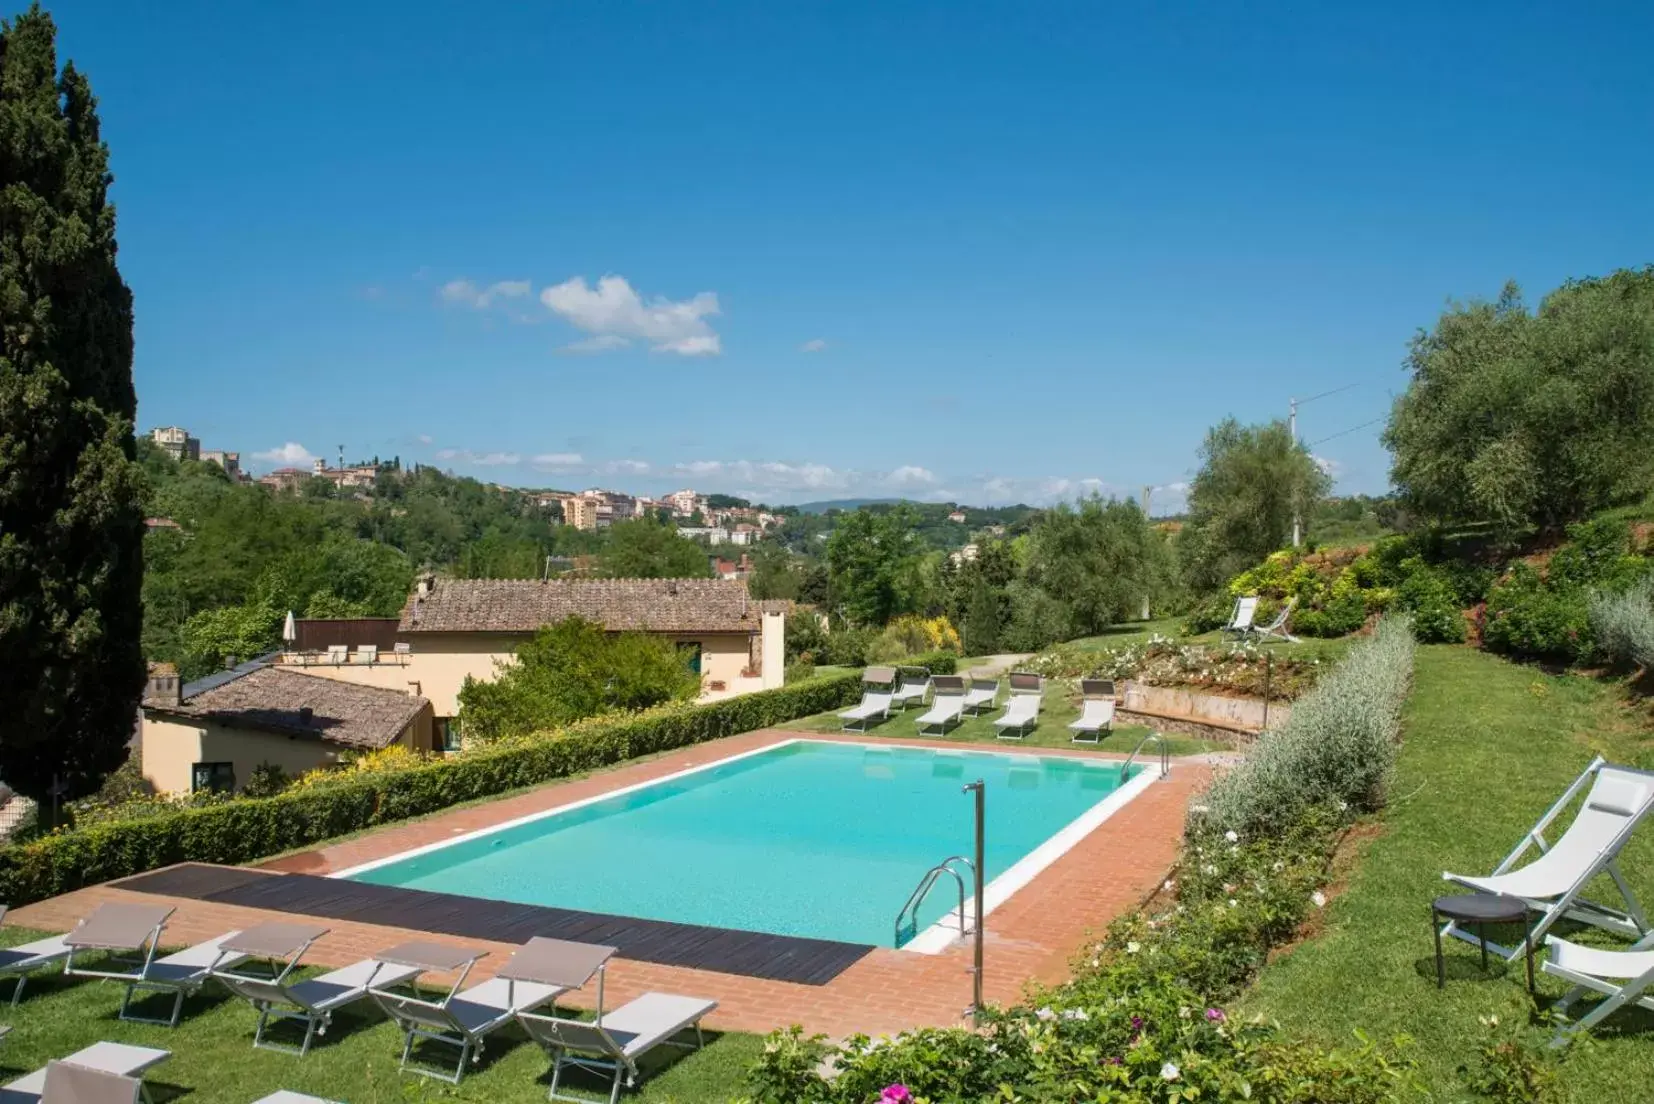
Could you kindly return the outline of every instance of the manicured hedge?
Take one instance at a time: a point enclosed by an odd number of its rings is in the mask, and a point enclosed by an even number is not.
[[[252,798],[132,820],[99,824],[0,849],[0,900],[17,906],[94,884],[180,862],[243,863],[366,828],[435,812],[462,802],[484,798],[627,760],[752,730],[847,705],[859,696],[859,674],[839,673],[705,705],[675,704],[621,717],[590,718],[574,725],[401,771],[345,774],[336,782],[293,790],[271,798]],[[917,657],[915,662],[952,671],[954,656]]]

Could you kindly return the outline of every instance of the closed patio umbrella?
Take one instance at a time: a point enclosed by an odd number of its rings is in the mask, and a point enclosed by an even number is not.
[[[297,638],[296,621],[293,613],[290,609],[286,615],[282,631],[282,638],[287,649],[291,650],[293,644]]]

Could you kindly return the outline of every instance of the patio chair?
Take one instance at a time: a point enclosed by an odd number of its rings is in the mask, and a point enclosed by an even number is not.
[[[1444,872],[1443,878],[1478,892],[1518,897],[1541,916],[1530,936],[1537,943],[1557,921],[1565,917],[1641,940],[1651,933],[1640,905],[1616,866],[1616,858],[1638,824],[1654,806],[1654,773],[1609,764],[1599,756],[1594,760],[1489,877],[1473,877]],[[1602,872],[1609,875],[1625,901],[1622,909],[1590,901],[1581,895],[1585,887]],[[1589,783],[1589,789],[1577,814],[1554,845],[1546,842],[1543,834]],[[1480,946],[1480,937],[1450,922],[1441,932]],[[1510,960],[1523,953],[1521,947],[1509,948],[1490,942],[1486,946]],[[1540,853],[1522,867],[1517,865],[1531,846]]]
[[[966,713],[974,715],[992,708],[1000,691],[999,679],[972,677],[969,682],[964,701],[964,709]]]
[[[214,972],[214,978],[233,993],[248,1001],[260,1014],[253,1042],[255,1047],[306,1056],[315,1036],[324,1035],[336,1010],[367,997],[372,984],[391,985],[411,980],[423,971],[417,967],[387,963],[375,957],[304,980],[290,981],[289,976],[305,949],[326,930],[286,924],[290,930],[284,939],[271,935],[261,941],[259,957],[288,957],[288,966],[274,978],[267,979],[227,972]],[[302,1044],[297,1047],[265,1041],[263,1035],[271,1021],[302,1020],[306,1026]]]
[[[845,722],[842,726],[843,731],[866,732],[873,723],[888,719],[892,708],[894,694],[893,685],[898,679],[897,670],[887,667],[872,667],[865,670],[862,677],[863,695],[860,703],[848,710],[839,713],[838,717]]]
[[[622,1085],[634,1087],[640,1075],[638,1060],[660,1045],[691,1047],[688,1043],[674,1041],[676,1036],[693,1026],[696,1037],[694,1048],[704,1044],[700,1021],[718,1006],[715,1000],[650,992],[590,1022],[524,1013],[517,1018],[532,1039],[547,1051],[554,1063],[549,1099],[581,1104],[589,1104],[584,1098],[558,1093],[564,1071],[572,1067],[600,1073],[613,1071],[608,1104],[616,1104]]]
[[[1228,624],[1221,629],[1220,637],[1236,636],[1244,637],[1251,632],[1259,600],[1256,595],[1237,598]]]
[[[1111,731],[1115,708],[1115,685],[1113,680],[1093,679],[1081,679],[1082,714],[1067,726],[1072,732],[1071,742],[1099,744],[1104,732]]]
[[[1038,724],[1038,714],[1044,689],[1043,676],[1022,672],[1012,672],[1009,677],[1010,694],[1003,714],[994,720],[998,738],[1021,740]]]
[[[951,725],[956,725],[961,722],[965,701],[965,679],[960,676],[936,676],[931,680],[933,687],[932,703],[928,711],[917,718],[916,729],[922,736],[929,729],[944,736]]]
[[[918,667],[897,667],[898,679],[892,701],[892,709],[904,710],[911,704],[924,705],[931,689],[932,677],[928,668]]]
[[[118,1016],[121,1020],[177,1026],[185,996],[200,989],[215,968],[230,968],[250,956],[225,949],[221,944],[241,933],[233,932],[157,959],[160,936],[174,907],[130,902],[108,902],[100,906],[62,939],[69,947],[64,974],[125,982],[125,988]],[[174,997],[171,1016],[161,1019],[131,1014],[131,1002],[139,991],[170,992]],[[76,954],[92,950],[115,952],[116,956],[92,966],[76,963]],[[121,952],[137,953],[136,960],[118,957]],[[108,969],[109,965],[125,968]]]
[[[500,976],[463,990],[462,986],[475,964],[486,952],[431,943],[412,943],[380,953],[380,961],[443,973],[458,971],[458,977],[446,995],[435,1001],[375,985],[370,988],[371,996],[404,1033],[405,1040],[399,1069],[460,1084],[468,1060],[479,1061],[487,1035],[513,1020],[516,1013],[535,1010],[554,1000],[566,988],[555,985]],[[421,1039],[458,1048],[459,1056],[453,1073],[409,1064],[415,1044]],[[513,959],[546,953],[545,944],[561,943],[537,937],[513,954]]]
[[[1287,632],[1285,626],[1296,604],[1296,597],[1292,597],[1285,603],[1272,621],[1267,625],[1260,628],[1254,625],[1249,631],[1249,635],[1255,638],[1260,643],[1266,643],[1272,639],[1293,643],[1299,642],[1297,638]]]
[[[142,1084],[142,1073],[170,1057],[170,1052],[163,1049],[100,1041],[0,1087],[0,1104],[133,1104],[148,1099]]]
[[[28,975],[34,971],[59,963],[68,957],[70,950],[62,935],[47,937],[19,945],[0,949],[0,979],[12,977],[15,981],[10,1003],[15,1007],[20,1001]],[[0,905],[0,920],[5,915],[6,907]]]
[[[1629,1005],[1654,1012],[1654,996],[1646,992],[1654,981],[1654,935],[1622,950],[1583,946],[1553,935],[1547,937],[1548,959],[1540,965],[1542,972],[1571,983],[1572,987],[1551,1009],[1564,1016],[1572,1004],[1587,993],[1595,992],[1605,998],[1583,1017],[1559,1026],[1557,1039],[1592,1028],[1615,1012]]]

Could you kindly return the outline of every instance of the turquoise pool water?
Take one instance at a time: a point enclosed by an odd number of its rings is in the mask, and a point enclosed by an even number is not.
[[[350,875],[360,881],[587,911],[889,946],[895,915],[925,870],[948,855],[971,853],[973,803],[960,786],[981,777],[986,783],[986,876],[992,880],[1122,784],[1120,765],[1066,758],[800,741]],[[958,903],[950,881],[933,892],[919,918],[921,930]]]

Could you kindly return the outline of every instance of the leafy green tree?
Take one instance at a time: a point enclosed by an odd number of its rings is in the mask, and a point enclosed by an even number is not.
[[[1162,537],[1154,530],[1136,502],[1092,497],[1071,506],[1062,504],[1045,513],[1034,526],[1030,536],[1026,580],[1070,609],[1070,628],[1079,635],[1099,633],[1118,621],[1138,616],[1144,598],[1165,593],[1168,586],[1170,556]],[[1041,622],[1049,625],[1056,619],[1042,609]]]
[[[0,29],[0,488],[0,753],[5,781],[21,793],[42,800],[57,780],[68,797],[90,792],[123,760],[144,678],[141,595],[144,526],[142,469],[135,463],[132,298],[116,266],[115,208],[108,201],[108,157],[90,84],[71,62],[58,73],[53,20],[36,6]]]
[[[1200,451],[1202,463],[1190,487],[1188,517],[1180,542],[1185,579],[1199,593],[1214,590],[1234,575],[1290,543],[1294,516],[1307,523],[1320,500],[1330,491],[1331,481],[1303,444],[1294,442],[1284,421],[1244,427],[1231,417],[1209,430]]]
[[[998,591],[979,575],[973,587],[964,624],[963,645],[967,655],[985,655],[997,653],[1000,647],[1003,593]]]
[[[798,600],[803,577],[797,561],[782,545],[766,541],[753,547],[751,553],[753,565],[747,580],[750,594],[754,599],[781,599]]]
[[[1532,526],[1555,529],[1605,507],[1642,499],[1654,482],[1654,268],[1649,267],[1566,284],[1546,297],[1537,312],[1529,313],[1515,284],[1508,284],[1497,301],[1452,306],[1430,330],[1415,337],[1407,360],[1412,382],[1393,408],[1383,440],[1393,453],[1392,477],[1403,503],[1424,520],[1439,523],[1492,522],[1506,537]]]
[[[494,681],[481,681],[468,677],[460,691],[461,719],[467,738],[485,741],[537,731],[608,711],[642,709],[671,700],[691,700],[699,691],[699,679],[690,668],[689,657],[666,638],[640,633],[608,633],[599,625],[573,616],[558,624],[544,627],[516,650],[515,662],[502,663]]]
[[[678,535],[675,529],[650,520],[619,522],[610,527],[606,546],[598,553],[598,570],[602,576],[610,578],[708,578],[711,574],[707,552],[692,540]]]
[[[842,514],[827,542],[827,561],[834,611],[856,626],[883,626],[894,616],[915,610],[921,546],[913,528],[913,515],[905,506],[879,513],[864,509]]]

